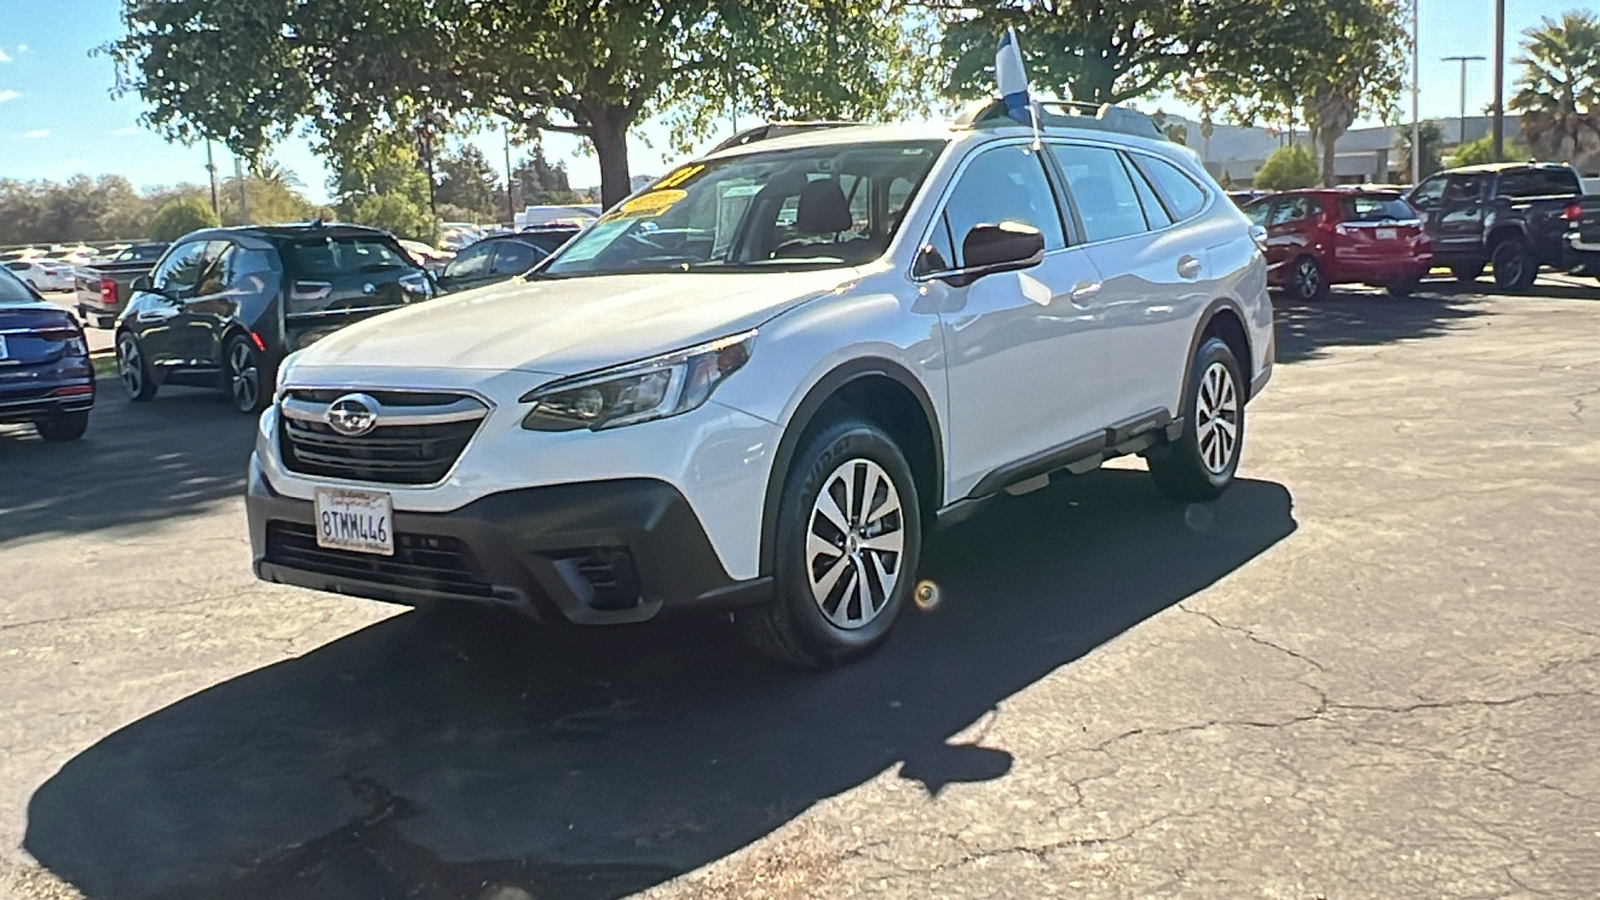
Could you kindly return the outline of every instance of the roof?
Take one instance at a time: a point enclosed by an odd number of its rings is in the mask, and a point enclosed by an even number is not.
[[[1528,160],[1522,161],[1478,164],[1445,170],[1450,173],[1496,173],[1516,169],[1532,168],[1539,169],[1563,169],[1572,168],[1565,162]]]
[[[380,229],[365,226],[345,224],[306,224],[247,225],[202,229],[184,237],[255,237],[269,240],[300,238],[311,236],[334,237],[393,237],[389,233]]]

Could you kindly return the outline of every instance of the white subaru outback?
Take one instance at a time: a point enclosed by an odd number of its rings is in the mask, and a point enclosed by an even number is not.
[[[1021,493],[1121,454],[1142,454],[1159,488],[1179,502],[1213,499],[1232,481],[1244,438],[1245,404],[1269,379],[1274,351],[1264,261],[1250,225],[1193,157],[1128,110],[1046,110],[1040,133],[1012,122],[997,102],[949,124],[771,129],[680,168],[616,207],[524,278],[384,315],[340,331],[285,361],[273,406],[261,417],[247,499],[256,574],[265,580],[402,603],[478,601],[581,624],[638,622],[669,611],[730,611],[760,650],[798,666],[831,666],[881,645],[913,592],[924,533],[1002,492]]]

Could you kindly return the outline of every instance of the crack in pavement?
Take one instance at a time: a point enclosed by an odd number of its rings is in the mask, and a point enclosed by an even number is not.
[[[1325,667],[1315,659],[1261,637],[1252,630],[1223,622],[1209,612],[1192,608],[1184,602],[1179,602],[1176,607],[1185,612],[1205,618],[1220,628],[1240,633],[1253,642],[1281,652],[1309,665],[1320,671],[1326,671]]]

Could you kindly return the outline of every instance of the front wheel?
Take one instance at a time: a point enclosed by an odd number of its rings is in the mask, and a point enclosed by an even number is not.
[[[1202,343],[1193,360],[1185,392],[1183,432],[1176,441],[1153,447],[1146,454],[1149,470],[1158,488],[1170,499],[1180,502],[1197,502],[1215,499],[1233,482],[1244,438],[1245,389],[1239,363],[1227,343],[1213,336]]]
[[[241,334],[236,334],[228,340],[224,347],[224,388],[237,411],[247,414],[253,414],[261,411],[270,388],[264,388],[265,378],[262,356],[249,338]]]
[[[865,656],[884,643],[914,588],[922,538],[919,497],[908,463],[891,438],[875,426],[853,418],[828,425],[803,445],[788,476],[780,501],[775,539],[775,596],[768,605],[741,610],[735,617],[747,639],[764,655],[797,668],[822,669]]]
[[[131,400],[138,402],[148,401],[155,396],[157,388],[151,369],[144,357],[138,340],[132,333],[124,331],[118,336],[116,344],[119,377],[127,390]]]
[[[1468,284],[1475,282],[1482,273],[1485,266],[1483,261],[1469,263],[1460,263],[1450,266],[1450,271],[1459,283]]]
[[[1405,298],[1410,296],[1416,291],[1420,284],[1420,279],[1410,278],[1388,283],[1385,287],[1389,295],[1396,298]]]
[[[48,442],[63,442],[76,440],[82,437],[87,428],[89,420],[89,411],[58,413],[36,423],[37,432],[42,439]]]
[[[1491,259],[1493,279],[1500,290],[1520,292],[1531,286],[1537,273],[1538,265],[1529,252],[1521,239],[1513,237],[1503,240],[1495,246]]]

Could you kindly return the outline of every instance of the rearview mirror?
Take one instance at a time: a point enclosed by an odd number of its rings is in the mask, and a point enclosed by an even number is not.
[[[1039,230],[1017,222],[1003,222],[998,224],[980,224],[973,227],[964,238],[962,246],[963,267],[944,277],[946,281],[957,286],[968,284],[985,275],[1028,268],[1042,262],[1045,248],[1043,236]]]

